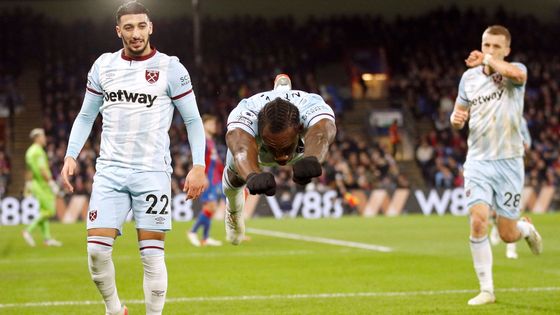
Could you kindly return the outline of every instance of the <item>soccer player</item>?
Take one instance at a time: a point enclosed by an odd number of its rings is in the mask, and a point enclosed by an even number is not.
[[[244,238],[245,228],[242,213],[244,205],[244,185],[252,195],[261,194],[272,196],[276,193],[276,182],[272,173],[261,171],[262,166],[293,165],[293,181],[301,185],[306,185],[315,177],[320,176],[322,172],[321,163],[325,160],[329,146],[335,138],[336,130],[334,113],[319,95],[291,89],[291,81],[287,75],[277,75],[273,90],[260,93],[241,101],[228,117],[226,140],[228,148],[226,166],[222,182],[226,201],[225,225],[226,229],[226,240],[237,246]]]
[[[30,133],[30,137],[33,143],[27,150],[25,156],[26,164],[32,175],[30,190],[32,195],[39,202],[39,216],[33,220],[23,232],[23,237],[27,244],[33,247],[36,245],[31,233],[39,226],[46,246],[62,246],[62,243],[52,238],[50,232],[49,219],[55,215],[55,195],[59,192],[59,187],[53,179],[49,166],[47,154],[44,149],[47,143],[47,139],[44,130],[40,128],[35,128]]]
[[[188,198],[197,198],[202,192],[206,184],[204,154],[205,142],[204,131],[188,72],[178,59],[157,51],[150,43],[153,26],[147,9],[139,2],[127,2],[119,7],[116,14],[116,34],[122,39],[123,49],[113,53],[102,54],[94,63],[88,74],[86,90],[82,107],[72,127],[63,168],[61,173],[68,191],[74,191],[68,178],[76,172],[76,159],[90,132],[96,116],[101,112],[103,120],[101,142],[87,218],[87,247],[89,272],[105,303],[107,314],[126,314],[128,309],[120,303],[115,282],[115,273],[112,257],[113,244],[117,236],[122,234],[122,227],[129,211],[132,211],[136,226],[139,249],[144,270],[143,286],[147,314],[161,314],[164,306],[168,280],[164,256],[164,244],[165,232],[171,230],[171,164],[168,132],[172,119],[174,108],[178,109],[186,125],[193,158],[193,166],[186,177],[184,189]]]
[[[453,128],[462,129],[469,117],[468,151],[464,170],[466,196],[470,214],[470,246],[475,270],[479,280],[481,293],[468,301],[468,305],[481,305],[495,302],[492,269],[492,254],[488,236],[488,225],[490,209],[494,208],[497,213],[497,225],[501,239],[507,243],[515,242],[522,238],[526,240],[533,253],[539,255],[542,251],[542,238],[527,218],[519,220],[521,194],[524,182],[524,172],[523,159],[524,149],[521,131],[525,85],[527,78],[527,69],[522,63],[510,63],[504,60],[510,53],[511,35],[504,26],[495,25],[487,28],[482,35],[482,51],[473,50],[465,61],[469,69],[462,76],[454,110],[450,118]]]
[[[222,199],[222,195],[221,180],[224,168],[223,162],[220,158],[213,138],[217,132],[217,117],[212,115],[203,115],[202,119],[203,121],[206,139],[206,151],[205,155],[206,173],[209,185],[201,197],[202,209],[198,216],[197,220],[193,227],[187,234],[189,240],[195,247],[206,246],[221,246],[222,242],[209,237],[209,233],[211,225],[211,220],[218,206],[218,202]],[[198,240],[197,232],[200,227],[204,228],[202,240]]]

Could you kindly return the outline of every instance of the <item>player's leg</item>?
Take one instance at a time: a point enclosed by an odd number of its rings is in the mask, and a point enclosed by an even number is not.
[[[162,313],[164,306],[168,283],[168,279],[164,253],[164,243],[165,233],[161,231],[139,229],[138,234],[139,248],[144,271],[143,284],[143,289],[145,298],[146,310],[146,315],[154,315]]]
[[[492,174],[491,169],[487,169],[485,165],[475,161],[468,161],[465,165],[465,187],[467,203],[470,213],[470,246],[474,268],[478,278],[481,292],[476,296],[468,301],[468,305],[479,305],[491,303],[495,302],[492,270],[493,258],[490,243],[488,237],[488,229],[490,210],[493,203],[493,190],[489,183],[487,176]]]
[[[524,178],[523,161],[520,157],[515,159],[511,159],[496,161],[496,168],[499,172],[499,182],[495,185],[498,187],[496,196],[498,219],[498,225],[500,236],[505,243],[513,243],[523,238],[526,240],[533,254],[537,255],[541,253],[543,249],[541,237],[534,226],[527,217],[519,219],[520,215],[521,194],[523,188]]]
[[[49,191],[44,194],[39,201],[41,209],[41,215],[45,218],[39,225],[41,229],[45,246],[53,246],[57,247],[62,246],[62,243],[58,241],[51,236],[50,229],[50,224],[49,219],[55,216],[56,212],[55,207],[55,195]]]
[[[471,218],[471,226],[470,245],[474,268],[478,278],[481,292],[467,303],[470,305],[478,305],[491,303],[495,302],[492,270],[493,260],[491,248],[487,235],[488,231],[488,219],[490,208],[487,204],[479,203],[474,205],[470,208]]]
[[[243,214],[243,210],[245,202],[244,189],[245,183],[232,171],[228,167],[224,171],[222,181],[222,187],[226,200],[225,222],[226,236],[226,240],[234,245],[239,245],[244,238],[245,228]]]
[[[143,286],[147,315],[161,314],[164,307],[168,283],[168,278],[165,260],[164,244],[165,232],[171,230],[171,179],[170,174],[163,172],[136,172],[129,180],[127,185],[132,195],[132,207],[138,233],[139,248],[144,271]]]
[[[104,170],[103,173],[98,172],[94,177],[94,181],[87,219],[87,243],[88,265],[91,277],[102,297],[104,301],[107,314],[120,314],[124,312],[125,308],[121,303],[118,295],[115,278],[115,270],[112,258],[113,245],[117,236],[121,234],[122,230],[122,225],[125,220],[131,204],[129,194],[121,191],[122,184],[117,181],[123,180],[125,174],[114,174]]]

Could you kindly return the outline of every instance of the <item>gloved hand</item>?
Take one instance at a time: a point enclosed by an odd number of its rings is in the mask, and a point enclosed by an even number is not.
[[[246,186],[252,195],[261,194],[265,194],[268,196],[273,196],[276,191],[276,182],[273,174],[266,172],[261,173],[252,173],[247,176],[246,182]]]
[[[51,178],[48,183],[51,190],[54,195],[61,196],[61,190],[57,183],[53,180]]]
[[[322,169],[321,165],[316,157],[312,156],[308,156],[296,162],[293,166],[293,181],[298,184],[303,185],[310,183],[312,178],[320,176],[322,173]]]

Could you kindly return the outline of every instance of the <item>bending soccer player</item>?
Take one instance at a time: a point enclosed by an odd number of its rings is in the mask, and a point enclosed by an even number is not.
[[[468,153],[464,167],[465,187],[468,208],[471,216],[470,225],[470,246],[475,269],[480,285],[481,293],[468,301],[468,305],[481,305],[495,302],[492,268],[493,260],[488,235],[489,214],[492,207],[496,211],[498,231],[502,240],[508,244],[525,238],[532,252],[537,255],[542,252],[542,238],[527,218],[519,220],[521,196],[524,180],[522,121],[524,94],[527,77],[527,69],[522,63],[508,63],[504,58],[509,55],[511,38],[509,31],[503,26],[495,25],[487,28],[482,36],[482,51],[473,50],[465,61],[469,69],[462,76],[454,110],[450,118],[453,128],[462,129],[469,117]]]
[[[68,191],[74,191],[68,178],[76,172],[76,160],[90,132],[97,115],[101,112],[103,119],[100,152],[97,162],[87,220],[87,248],[89,272],[105,303],[106,314],[126,314],[128,309],[120,303],[115,282],[115,271],[112,259],[113,244],[117,236],[122,234],[122,227],[128,213],[132,211],[137,231],[138,244],[144,271],[143,285],[145,300],[146,314],[161,314],[164,306],[168,282],[164,253],[165,232],[171,230],[171,163],[168,132],[175,107],[179,111],[185,123],[192,152],[193,166],[186,177],[184,189],[188,198],[197,198],[202,192],[206,184],[204,153],[205,145],[204,131],[188,72],[178,59],[156,51],[149,41],[153,26],[145,7],[137,2],[128,2],[119,7],[116,16],[116,31],[123,44],[123,49],[113,53],[105,53],[96,60],[88,74],[86,90],[82,107],[72,127],[63,168],[61,173]]]
[[[39,202],[39,216],[33,220],[23,232],[23,236],[28,245],[35,247],[35,242],[31,233],[39,226],[46,246],[62,246],[62,243],[51,237],[49,219],[55,215],[55,197],[60,188],[53,179],[50,169],[47,155],[44,149],[47,143],[47,139],[44,130],[40,128],[35,128],[30,133],[30,137],[34,143],[27,149],[25,156],[26,164],[32,175],[30,190],[32,195]]]
[[[228,117],[226,140],[228,148],[226,166],[223,177],[223,190],[226,197],[226,211],[225,215],[226,239],[236,246],[243,240],[245,230],[243,216],[243,209],[245,200],[243,192],[245,185],[250,194],[264,194],[271,197],[276,191],[276,182],[272,173],[261,171],[262,166],[293,165],[293,179],[297,184],[306,185],[315,177],[321,176],[322,171],[321,164],[325,159],[329,146],[335,138],[336,130],[334,113],[319,95],[291,89],[291,83],[287,75],[279,75],[275,81],[275,89],[257,94],[241,101]]]
[[[197,247],[204,246],[221,246],[222,242],[214,239],[209,236],[212,218],[218,206],[218,203],[223,200],[222,188],[221,181],[224,168],[223,162],[218,153],[214,139],[217,132],[217,117],[210,115],[203,115],[202,119],[204,127],[206,139],[206,149],[205,153],[206,173],[209,185],[200,198],[202,204],[202,208],[193,227],[187,234],[187,236],[192,245]],[[197,232],[202,227],[203,231],[203,235],[201,240],[198,239]]]

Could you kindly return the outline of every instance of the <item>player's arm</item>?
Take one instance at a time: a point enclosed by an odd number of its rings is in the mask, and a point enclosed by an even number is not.
[[[239,128],[230,129],[226,134],[226,143],[234,159],[235,166],[240,177],[246,182],[248,176],[253,173],[257,174],[261,172],[261,171],[258,165],[258,147],[254,136]]]
[[[501,75],[510,79],[517,85],[523,85],[527,80],[527,74],[526,70],[514,64],[507,62],[507,61],[494,58],[489,54],[484,54],[478,50],[474,50],[465,61],[468,67],[473,67],[478,66],[482,64],[491,67],[495,71],[501,74]]]
[[[68,191],[73,192],[73,187],[70,182],[70,176],[73,176],[76,170],[77,166],[76,160],[88,137],[91,132],[94,123],[103,102],[102,96],[92,92],[88,90],[85,94],[83,103],[81,109],[74,122],[71,130],[63,167],[61,173],[64,185]]]
[[[450,117],[451,126],[455,129],[459,130],[463,128],[465,124],[469,117],[469,112],[468,108],[463,105],[456,103],[454,107],[454,109]]]
[[[328,119],[322,119],[308,129],[304,137],[305,148],[304,155],[306,157],[316,157],[321,164],[326,158],[328,151],[329,147],[333,142],[335,138],[337,129],[334,122]]]
[[[206,138],[202,121],[200,116],[189,73],[181,63],[175,58],[170,61],[168,77],[169,77],[168,88],[168,93],[173,103],[178,110],[186,126],[189,144],[191,148],[193,166],[186,177],[183,189],[187,196],[187,199],[195,199],[199,197],[207,186],[208,182],[205,172],[205,158]]]
[[[326,158],[329,146],[334,140],[336,133],[336,126],[334,120],[334,113],[319,95],[309,93],[308,104],[300,111],[301,121],[307,129],[304,136],[305,151],[304,152],[304,158],[293,164],[293,181],[301,185],[305,185],[311,182],[312,178],[319,177],[322,173],[322,169],[321,164]]]
[[[466,78],[464,73],[460,81],[458,89],[458,93],[455,104],[454,109],[450,117],[451,126],[455,129],[462,129],[469,117],[469,102],[467,94],[465,90],[465,84]]]

